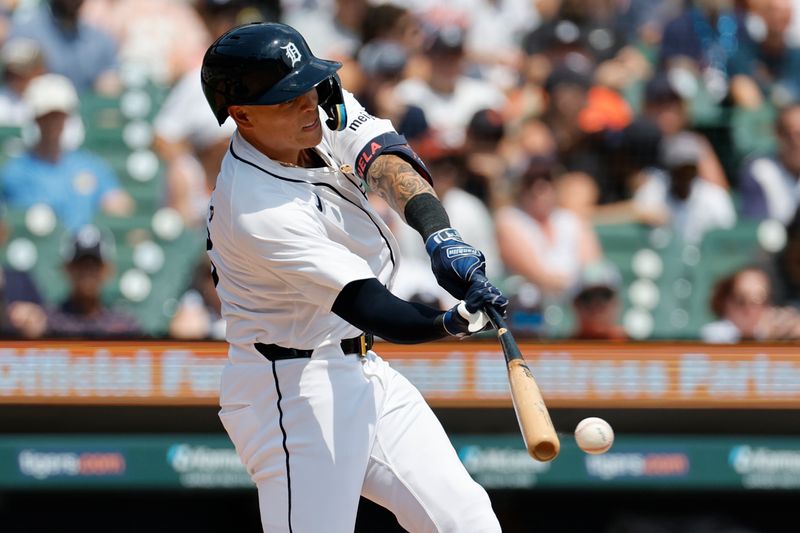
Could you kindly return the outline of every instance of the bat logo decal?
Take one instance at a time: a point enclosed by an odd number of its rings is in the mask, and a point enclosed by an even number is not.
[[[527,365],[520,365],[524,373],[527,378],[534,379],[532,373]]]

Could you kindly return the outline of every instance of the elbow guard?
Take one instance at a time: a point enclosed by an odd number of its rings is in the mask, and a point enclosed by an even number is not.
[[[407,143],[405,137],[395,132],[390,132],[378,136],[371,140],[361,151],[356,159],[356,172],[361,179],[365,180],[371,165],[378,156],[384,154],[391,154],[400,157],[406,161],[427,181],[432,185],[432,178],[430,172],[422,160],[411,148]]]

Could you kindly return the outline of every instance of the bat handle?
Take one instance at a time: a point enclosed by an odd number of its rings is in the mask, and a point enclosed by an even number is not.
[[[507,329],[506,323],[498,311],[491,305],[487,305],[484,307],[484,311],[487,315],[489,319],[492,323],[496,330]]]
[[[490,305],[486,305],[483,310],[488,316],[490,321],[496,329],[498,338],[503,348],[504,355],[507,361],[514,359],[518,359],[524,362],[524,360],[517,344],[514,339],[503,318],[497,310]]]

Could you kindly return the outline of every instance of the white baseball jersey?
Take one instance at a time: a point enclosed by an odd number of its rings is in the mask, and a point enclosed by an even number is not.
[[[254,342],[300,349],[313,349],[338,344],[340,340],[357,336],[361,332],[330,311],[341,289],[351,281],[374,277],[390,287],[399,258],[395,239],[386,225],[368,202],[365,185],[353,171],[358,154],[366,144],[380,134],[394,131],[391,122],[369,116],[351,94],[345,93],[349,124],[343,131],[333,132],[323,125],[323,140],[316,150],[329,166],[311,169],[285,166],[266,157],[236,133],[224,159],[210,204],[210,257],[219,280],[217,288],[227,326],[227,339],[234,349],[230,352],[232,361],[263,357],[251,349]],[[324,125],[325,113],[320,109],[320,120]]]
[[[333,133],[324,126],[323,140],[316,150],[328,166],[314,169],[287,167],[265,157],[236,133],[224,161],[210,205],[208,245],[230,345],[229,360],[222,373],[220,388],[220,419],[257,488],[264,532],[299,533],[352,533],[361,494],[394,512],[402,526],[414,532],[498,533],[500,529],[486,492],[470,478],[435,416],[417,389],[372,351],[363,356],[343,353],[339,341],[362,333],[330,311],[342,288],[352,281],[375,277],[390,287],[398,262],[396,241],[367,200],[364,184],[352,173],[357,157],[371,157],[372,139],[392,130],[390,122],[369,116],[350,94],[344,96],[350,120],[345,130]],[[256,342],[313,351],[310,358],[269,360],[253,348]]]

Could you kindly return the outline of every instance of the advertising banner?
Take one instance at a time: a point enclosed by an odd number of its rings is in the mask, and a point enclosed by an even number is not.
[[[560,456],[547,464],[529,458],[518,435],[479,436],[475,435],[454,435],[451,439],[461,460],[474,479],[488,489],[571,488],[579,489],[782,490],[800,490],[800,438],[778,437],[718,437],[620,436],[610,451],[599,456],[582,453],[571,440],[564,439]],[[250,489],[254,486],[227,437],[214,435],[45,437],[19,435],[0,438],[0,489],[114,488],[143,489]]]
[[[0,438],[0,488],[58,488],[62,487],[91,488],[108,487],[133,488],[249,488],[253,485],[227,436],[148,436],[96,436],[66,437],[16,436]]]
[[[741,345],[729,346],[686,343],[553,344],[523,343],[520,347],[550,407],[637,408],[800,408],[800,347],[793,345]],[[221,370],[226,360],[227,346],[223,343],[7,342],[0,344],[0,404],[89,404],[216,405]],[[430,343],[413,347],[378,343],[374,350],[416,385],[433,406],[480,407],[511,406],[503,355],[495,341]]]

